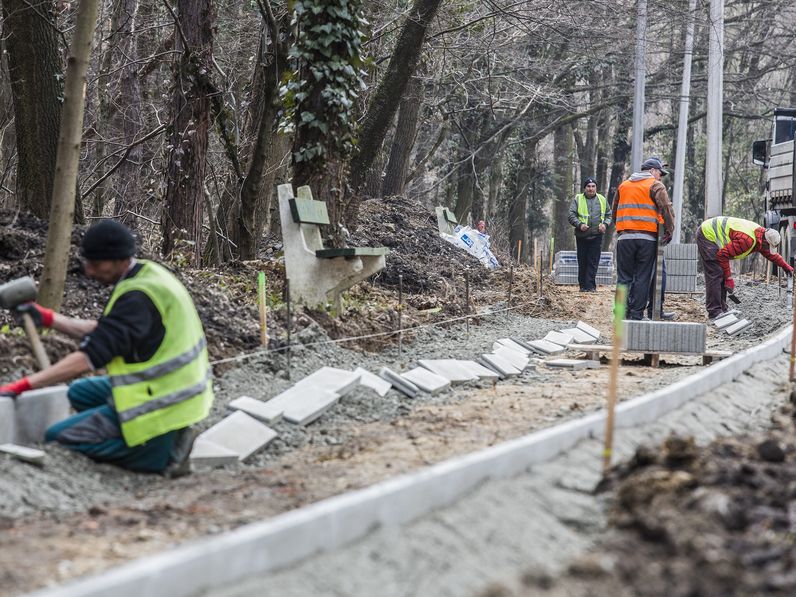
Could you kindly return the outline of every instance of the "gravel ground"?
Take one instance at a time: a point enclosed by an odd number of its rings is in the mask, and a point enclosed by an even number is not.
[[[403,527],[381,529],[343,549],[311,558],[294,567],[265,577],[248,580],[236,586],[204,595],[208,597],[238,597],[260,595],[266,585],[270,593],[286,596],[323,595],[439,596],[536,594],[527,585],[542,577],[562,571],[590,548],[606,530],[605,499],[592,493],[600,479],[601,443],[595,440],[583,442],[565,454],[514,479],[490,482],[450,507],[439,510]],[[673,433],[692,434],[703,444],[718,436],[764,430],[770,423],[771,414],[788,398],[789,387],[780,381],[788,360],[783,356],[772,362],[758,364],[735,381],[690,402],[652,424],[617,432],[615,452],[620,459],[631,457],[641,443],[659,442]],[[581,560],[581,567],[594,566],[594,558]]]

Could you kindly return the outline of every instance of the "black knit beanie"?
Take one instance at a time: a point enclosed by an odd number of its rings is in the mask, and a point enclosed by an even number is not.
[[[105,260],[122,260],[134,256],[136,248],[136,242],[130,230],[124,225],[112,219],[104,219],[93,225],[86,231],[81,244],[81,254],[85,259],[94,261]]]

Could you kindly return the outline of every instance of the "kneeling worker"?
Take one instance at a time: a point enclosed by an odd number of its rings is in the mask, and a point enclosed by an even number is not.
[[[38,325],[55,329],[81,341],[79,349],[48,368],[0,388],[0,395],[15,396],[20,393],[70,380],[94,369],[105,368],[108,375],[80,379],[70,385],[67,398],[78,413],[50,427],[44,437],[98,461],[111,463],[134,471],[179,474],[187,472],[188,457],[193,440],[192,425],[208,416],[213,399],[211,373],[203,328],[189,293],[173,274],[157,263],[135,259],[135,240],[126,226],[112,220],[104,220],[89,228],[82,241],[81,252],[87,276],[114,288],[100,320],[80,320],[67,317],[33,303],[22,304],[17,310],[29,313]]]
[[[754,252],[758,252],[771,262],[785,270],[791,276],[794,269],[778,254],[770,252],[770,248],[778,246],[781,240],[779,232],[773,229],[767,229],[751,221],[739,218],[718,216],[704,221],[697,230],[696,238],[705,277],[706,297],[706,308],[711,319],[718,317],[728,310],[726,299],[728,292],[732,293],[735,287],[729,263],[729,259],[742,259]]]

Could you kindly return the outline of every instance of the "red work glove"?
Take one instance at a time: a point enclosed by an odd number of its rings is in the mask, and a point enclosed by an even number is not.
[[[54,319],[54,311],[50,309],[41,306],[34,302],[29,302],[16,306],[16,312],[21,315],[26,313],[30,315],[34,323],[38,327],[51,327]]]
[[[12,383],[0,386],[0,396],[11,397],[13,398],[22,393],[32,389],[29,379],[26,377]]]
[[[732,293],[734,291],[735,283],[734,285],[734,280],[731,278],[727,278],[724,282],[725,287],[727,291]]]

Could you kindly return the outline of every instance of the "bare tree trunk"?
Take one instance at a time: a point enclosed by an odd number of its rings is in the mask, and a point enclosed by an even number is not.
[[[50,221],[42,276],[37,300],[45,306],[54,309],[59,309],[63,296],[75,208],[77,177],[85,102],[86,77],[97,18],[97,0],[82,0],[78,6],[74,32],[65,76],[64,99],[57,153],[56,169],[50,215]]]
[[[53,14],[54,4],[51,0],[3,0],[3,33],[8,54],[8,65],[14,106],[17,153],[16,197],[19,207],[41,218],[47,218],[50,212],[61,116],[61,71],[56,24]]]
[[[402,98],[395,132],[382,190],[382,196],[402,195],[405,189],[408,173],[409,163],[417,132],[418,118],[422,101],[423,90],[422,79],[413,76],[408,86],[404,97]]]
[[[536,141],[523,144],[520,162],[516,175],[516,182],[508,200],[509,218],[509,243],[512,250],[522,241],[522,253],[519,258],[528,254],[528,234],[527,213],[529,200],[531,180],[534,173],[532,164],[534,155],[536,151]]]
[[[178,0],[176,49],[181,55],[174,68],[175,89],[172,101],[172,118],[167,173],[167,185],[162,223],[163,235],[163,254],[170,254],[179,238],[193,242],[193,264],[198,267],[201,263],[201,255],[204,188],[210,119],[210,94],[212,86],[208,78],[212,68],[213,25],[215,16],[210,0]]]
[[[382,78],[367,109],[361,131],[359,151],[351,161],[350,181],[352,190],[356,193],[364,182],[368,172],[385,138],[410,79],[415,72],[422,50],[427,29],[443,0],[414,0],[403,26],[385,74]]]
[[[571,157],[573,146],[573,137],[570,125],[565,125],[557,128],[554,133],[554,145],[553,156],[554,162],[553,189],[553,215],[552,230],[556,248],[560,250],[568,250],[574,247],[572,231],[567,219],[569,209],[572,199],[572,193],[573,183]]]
[[[609,180],[608,201],[612,206],[619,185],[624,180],[626,163],[632,147],[628,141],[628,134],[632,120],[632,114],[628,106],[620,106],[618,110],[618,115],[616,128],[614,136],[613,153],[613,160]],[[613,235],[614,226],[604,235],[603,248],[607,249],[610,245]]]

